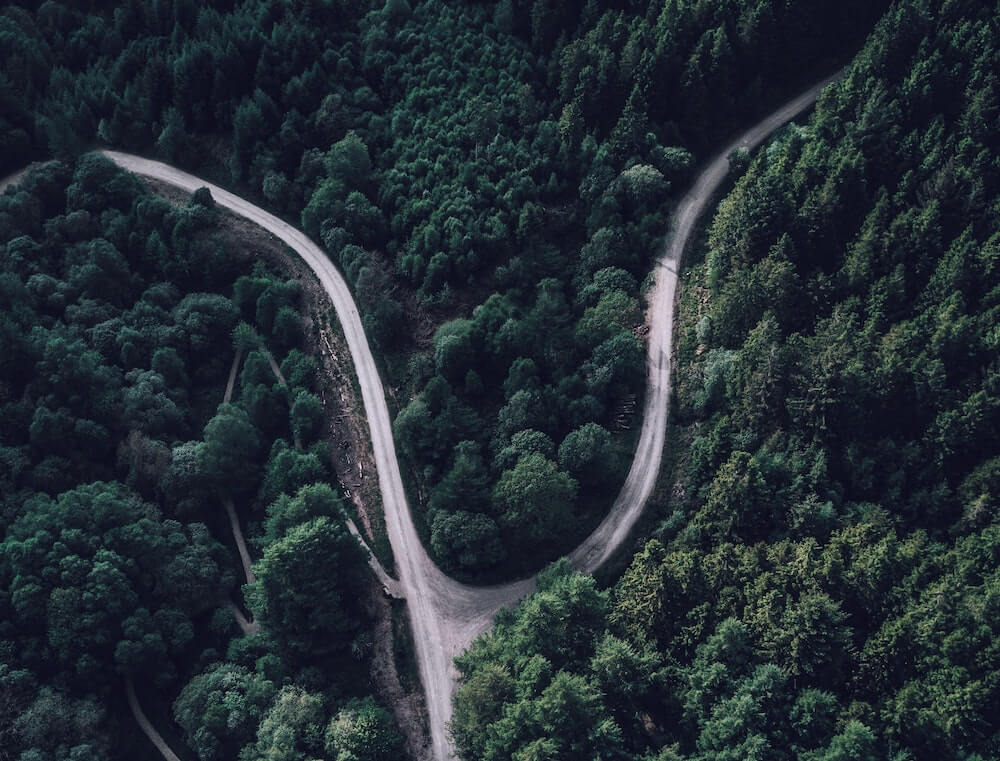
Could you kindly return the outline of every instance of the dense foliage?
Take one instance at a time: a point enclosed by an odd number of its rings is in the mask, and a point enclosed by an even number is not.
[[[454,736],[466,759],[617,757],[666,759],[987,759],[1000,754],[1000,610],[1000,533],[995,518],[1000,489],[1000,369],[997,353],[1000,311],[998,115],[996,7],[952,0],[902,0],[886,15],[841,82],[827,89],[808,125],[790,128],[758,155],[714,216],[704,248],[682,280],[675,414],[679,447],[667,516],[612,591],[556,567],[542,579],[541,590],[458,661],[464,681],[456,700]]]
[[[519,7],[507,1],[493,7],[492,28],[477,11],[423,3],[403,19],[366,16],[366,42],[378,31],[373,56],[390,84],[391,142],[375,162],[383,167],[379,198],[392,235],[386,246],[397,274],[415,286],[421,305],[433,314],[458,310],[463,315],[436,328],[431,350],[407,365],[407,387],[417,392],[395,421],[400,452],[413,465],[432,547],[445,567],[458,572],[536,562],[540,547],[572,547],[620,483],[631,442],[628,433],[643,375],[642,347],[632,330],[642,320],[637,292],[665,223],[663,208],[672,186],[686,183],[696,149],[727,130],[714,119],[746,115],[796,82],[788,77],[747,80],[752,39],[806,41],[822,28],[844,24],[839,9],[819,3],[802,17],[766,2],[745,10],[726,3],[679,4],[637,3],[611,9],[542,1]],[[717,77],[748,85],[737,97],[687,99],[689,91],[710,92]],[[814,72],[835,48],[826,36],[799,71]],[[318,231],[334,254],[351,234],[336,229]],[[348,243],[340,257],[349,271],[358,259]],[[552,478],[553,489],[543,494],[531,482]],[[872,8],[854,14],[855,34]],[[689,110],[664,108],[685,99]],[[798,60],[796,47],[782,65]],[[535,465],[518,464],[530,454]]]
[[[369,337],[386,357],[390,380],[404,390],[396,430],[432,550],[447,570],[472,574],[535,563],[540,545],[568,548],[593,522],[620,481],[642,377],[642,347],[631,331],[640,322],[639,287],[666,222],[663,202],[689,179],[693,154],[715,144],[734,122],[758,112],[850,51],[886,2],[811,0],[806,3],[644,0],[603,4],[578,0],[503,0],[497,3],[223,1],[197,6],[189,0],[129,1],[112,10],[93,2],[88,13],[53,1],[35,8],[12,5],[1,12],[4,114],[2,162],[30,151],[68,155],[94,140],[149,151],[216,176],[300,222],[343,268],[355,290]],[[541,452],[573,487],[562,494],[573,531],[525,529],[494,492],[513,477],[520,454]],[[591,470],[579,453],[583,442],[600,444],[600,468]],[[469,468],[476,476],[458,498],[455,485]]]
[[[0,532],[0,733],[3,758],[33,761],[130,758],[146,753],[118,723],[125,716],[122,677],[177,697],[175,716],[198,759],[231,758],[230,751],[267,745],[267,737],[298,721],[287,692],[298,689],[320,715],[319,749],[327,723],[338,747],[376,736],[391,758],[399,742],[387,713],[364,695],[362,652],[350,646],[367,618],[358,599],[366,583],[365,557],[342,523],[343,500],[328,486],[330,455],[315,436],[323,421],[323,407],[310,391],[315,362],[297,347],[302,334],[297,284],[242,261],[212,232],[215,216],[210,196],[201,191],[181,208],[146,193],[137,180],[92,154],[74,165],[48,164],[0,200],[0,286],[5,303],[0,319]],[[246,598],[263,631],[240,638],[228,607],[238,572],[222,500],[235,500],[245,516],[261,517],[260,560]],[[233,403],[219,404],[234,355],[245,356]],[[290,389],[277,383],[267,354],[276,350]],[[317,667],[344,677],[317,682]]]
[[[610,592],[557,566],[543,575],[536,594],[463,657],[453,733],[467,759],[803,759],[986,759],[1000,754],[997,600],[1000,395],[998,388],[998,9],[970,0],[897,0],[840,83],[828,90],[808,126],[791,128],[756,158],[720,209],[684,279],[677,350],[676,451],[664,520]],[[15,2],[0,9],[0,173],[35,157],[72,158],[95,141],[153,153],[231,184],[304,227],[345,271],[400,404],[394,430],[433,553],[448,571],[474,575],[515,571],[580,538],[619,485],[643,374],[640,292],[674,193],[690,180],[696,157],[797,86],[831,70],[889,3],[757,0],[501,0],[497,3],[137,0],[72,4]],[[29,761],[124,757],[120,679],[135,676],[173,696],[172,718],[197,759],[394,758],[400,746],[389,715],[364,693],[363,558],[341,524],[342,498],[331,489],[312,359],[302,353],[297,285],[260,268],[247,274],[209,231],[216,213],[206,192],[174,209],[98,158],[48,166],[0,202],[0,527],[0,757]],[[250,523],[258,562],[243,599],[263,631],[240,638],[226,605],[238,575],[221,501],[234,500]],[[232,354],[241,357],[234,403],[218,404]],[[273,358],[290,384],[275,382]]]

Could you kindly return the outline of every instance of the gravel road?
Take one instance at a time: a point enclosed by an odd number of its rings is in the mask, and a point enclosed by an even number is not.
[[[303,233],[277,217],[219,187],[163,163],[113,151],[103,151],[104,155],[125,169],[174,186],[188,192],[207,186],[218,205],[255,223],[290,246],[315,273],[335,309],[353,359],[370,430],[388,534],[395,557],[402,595],[407,599],[415,650],[427,699],[433,759],[447,759],[452,755],[445,726],[451,714],[451,698],[456,676],[450,660],[471,641],[470,633],[484,629],[500,605],[518,600],[516,584],[504,593],[486,593],[484,600],[478,590],[457,583],[441,572],[428,557],[413,525],[394,448],[390,418],[379,374],[347,283],[323,251]],[[484,626],[469,629],[469,619],[486,620]]]
[[[200,187],[208,187],[217,204],[256,223],[295,250],[316,275],[330,299],[341,323],[358,376],[375,456],[389,539],[396,559],[400,592],[407,600],[419,670],[426,695],[434,761],[445,761],[454,755],[446,730],[457,675],[451,660],[488,628],[499,608],[511,606],[534,589],[534,578],[492,587],[473,587],[456,582],[438,569],[427,554],[414,527],[401,478],[383,386],[348,285],[324,252],[301,231],[245,200],[189,174],[162,163],[118,152],[103,151],[104,155],[126,169],[191,192]],[[655,285],[649,295],[647,322],[649,326],[648,364],[649,374],[641,434],[629,474],[609,514],[593,533],[569,556],[575,568],[591,574],[621,546],[638,519],[656,481],[661,463],[668,415],[673,309],[679,263],[696,221],[727,176],[729,154],[734,148],[755,148],[776,129],[809,107],[832,76],[790,101],[727,147],[703,170],[691,191],[679,203],[665,247],[657,263]]]
[[[663,454],[670,393],[673,317],[676,286],[682,257],[696,222],[724,181],[729,171],[728,155],[733,151],[742,148],[749,150],[758,146],[777,129],[805,110],[814,103],[822,89],[840,76],[839,71],[785,104],[721,151],[702,171],[692,188],[677,206],[663,251],[656,263],[655,283],[648,296],[646,323],[649,327],[647,362],[648,378],[640,436],[630,470],[619,494],[609,513],[590,536],[569,554],[569,558],[574,567],[585,573],[593,573],[619,548],[636,522],[655,484]]]

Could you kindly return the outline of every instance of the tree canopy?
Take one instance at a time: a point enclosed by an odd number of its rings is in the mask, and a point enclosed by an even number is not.
[[[572,613],[576,590],[593,582],[576,576],[546,583],[460,658],[453,733],[463,758],[577,758],[601,727],[601,757],[668,761],[740,759],[974,759],[995,757],[1000,733],[995,686],[1000,670],[991,602],[998,594],[997,453],[1000,443],[996,401],[997,189],[996,134],[983,129],[986,112],[994,115],[998,46],[993,10],[973,3],[906,0],[893,5],[839,81],[828,87],[805,124],[789,126],[755,156],[736,156],[746,172],[721,202],[680,280],[672,452],[652,507],[659,522],[620,577],[583,618]],[[558,463],[585,479],[577,459],[600,447],[597,431],[582,427],[564,437]],[[584,731],[565,713],[552,722],[545,699],[558,685],[565,702],[587,718]],[[547,636],[524,636],[539,627]]]
[[[231,239],[218,232],[204,192],[178,207],[156,198],[101,157],[88,156],[72,164],[49,164],[29,175],[15,193],[0,196],[0,226],[3,230],[0,407],[0,691],[9,721],[0,722],[1,754],[25,761],[127,758],[137,753],[129,719],[120,716],[122,678],[131,679],[143,701],[154,688],[169,705],[189,747],[201,761],[234,757],[260,741],[260,727],[273,712],[280,692],[321,666],[340,674],[319,697],[323,714],[316,747],[323,750],[325,724],[353,701],[365,700],[362,729],[395,750],[395,739],[356,673],[365,667],[366,649],[348,647],[364,621],[365,559],[343,526],[341,495],[328,484],[331,457],[320,435],[327,413],[313,390],[317,362],[305,353],[302,330],[288,328],[290,312],[298,325],[300,286],[260,264],[251,268],[230,249]],[[259,634],[241,637],[232,610],[240,599],[231,521],[243,518],[259,561]],[[232,364],[248,352],[229,403],[220,404]],[[280,363],[289,387],[278,385],[270,362]],[[322,559],[339,584],[318,575]]]

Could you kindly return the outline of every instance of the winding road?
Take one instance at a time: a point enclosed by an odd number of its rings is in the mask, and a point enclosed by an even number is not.
[[[534,578],[492,587],[472,587],[453,580],[438,569],[427,554],[413,524],[395,452],[389,413],[381,380],[348,285],[324,252],[301,231],[236,195],[163,163],[113,151],[102,153],[123,168],[189,192],[207,186],[218,205],[259,225],[291,247],[313,270],[337,312],[356,369],[371,436],[389,539],[396,559],[400,593],[407,599],[415,649],[427,701],[433,760],[446,761],[453,755],[447,732],[457,675],[451,661],[479,634],[488,629],[498,609],[514,604],[534,589]],[[662,459],[668,413],[673,309],[680,260],[697,220],[728,174],[728,154],[736,148],[754,149],[776,129],[809,107],[832,76],[785,104],[730,145],[705,167],[691,190],[679,203],[672,222],[672,232],[657,263],[655,285],[649,295],[648,383],[641,434],[630,471],[610,512],[592,534],[569,556],[574,568],[591,574],[621,546],[638,519],[656,481]]]

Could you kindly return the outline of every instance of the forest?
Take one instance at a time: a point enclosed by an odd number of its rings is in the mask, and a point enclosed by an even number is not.
[[[664,205],[690,178],[695,156],[729,134],[733,120],[747,119],[817,74],[831,72],[853,52],[886,3],[813,1],[788,9],[783,2],[578,2],[421,3],[281,2],[217,3],[199,9],[189,0],[131,1],[111,11],[96,3],[87,15],[56,3],[10,8],[3,14],[6,68],[0,87],[10,105],[3,155],[71,155],[95,141],[156,154],[236,188],[298,223],[329,252],[351,281],[371,339],[400,398],[395,433],[428,545],[445,571],[475,578],[509,577],[537,568],[540,549],[552,561],[592,527],[622,480],[643,385],[641,287],[665,224]],[[780,47],[782,58],[760,55]]]
[[[668,458],[644,533],[629,551],[621,578],[596,582],[557,562],[539,576],[539,590],[460,657],[452,736],[465,761],[520,759],[869,759],[986,761],[1000,756],[1000,542],[995,518],[1000,484],[999,6],[970,0],[510,0],[446,3],[441,0],[92,0],[86,4],[16,0],[0,9],[0,175],[50,160],[0,199],[0,761],[111,761],[148,754],[124,700],[128,683],[186,759],[400,759],[400,729],[371,684],[371,576],[343,521],[348,502],[335,480],[299,282],[269,265],[251,263],[216,231],[218,212],[206,191],[173,206],[89,151],[103,145],[157,157],[229,187],[306,231],[347,276],[389,391],[395,442],[425,546],[446,573],[477,582],[522,577],[569,550],[596,525],[618,492],[634,448],[645,384],[644,293],[675,202],[713,150],[787,96],[846,65],[807,121],[789,127],[756,156],[733,155],[736,178],[686,260],[679,293]],[[256,562],[247,576],[229,526],[242,518]]]
[[[992,759],[1000,755],[1000,539],[995,517],[1000,484],[1000,247],[997,73],[1000,57],[994,11],[981,4],[908,0],[890,9],[839,82],[826,90],[809,122],[791,126],[755,158],[717,209],[681,279],[673,439],[677,452],[652,538],[632,557],[622,577],[608,590],[558,564],[543,575],[538,592],[458,660],[462,675],[453,730],[464,759],[556,758],[857,760]]]
[[[382,759],[398,751],[400,741],[388,711],[363,690],[370,652],[369,615],[361,600],[369,578],[364,555],[343,524],[343,497],[331,487],[330,457],[322,433],[323,408],[313,390],[317,362],[303,351],[298,282],[236,256],[214,230],[217,213],[210,195],[199,191],[184,206],[173,206],[100,157],[89,155],[74,163],[49,164],[0,200],[0,228],[6,247],[0,272],[4,302],[0,333],[3,381],[0,397],[0,518],[5,532],[0,551],[0,732],[3,757],[23,761],[118,759],[146,755],[125,705],[123,683],[138,685],[138,694],[172,720],[198,759],[297,759],[310,752],[342,753],[357,745],[382,748]],[[241,594],[256,631],[241,629],[232,611],[240,599],[243,580],[227,521],[227,501],[252,522],[257,562]],[[230,371],[235,385],[233,402],[222,402]]]

